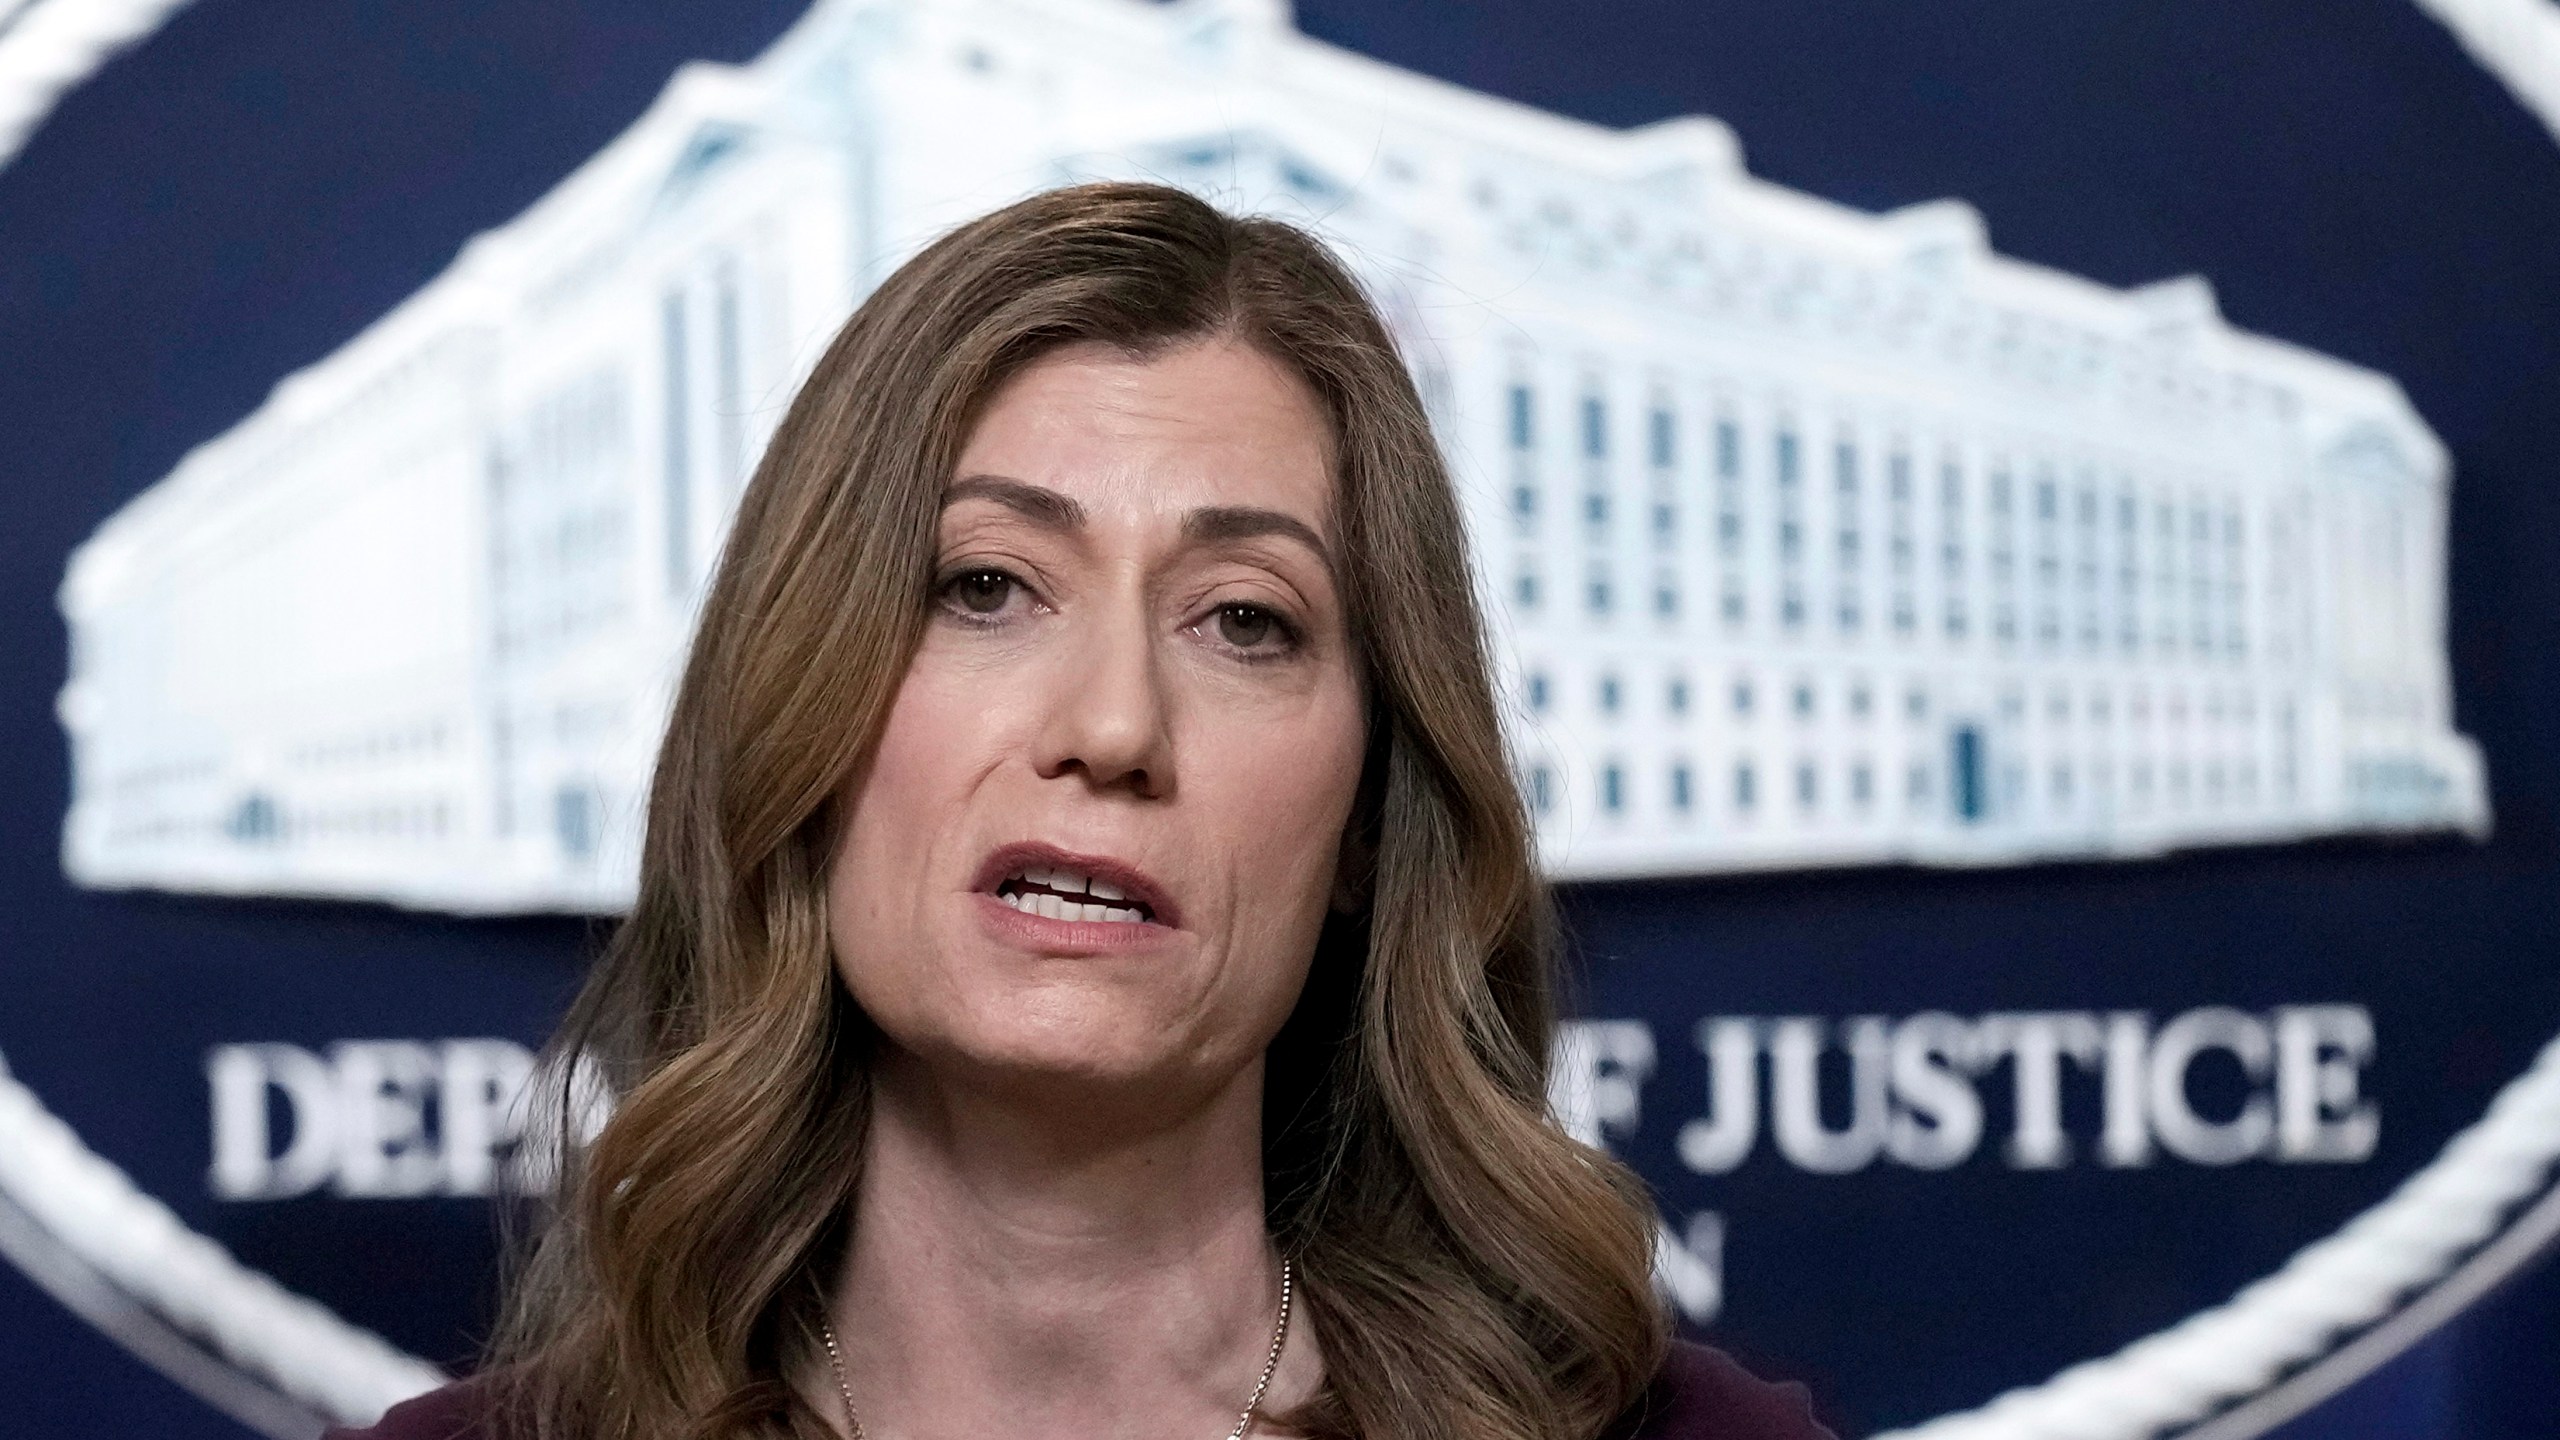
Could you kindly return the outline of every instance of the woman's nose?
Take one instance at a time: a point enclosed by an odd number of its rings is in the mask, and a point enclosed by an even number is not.
[[[1041,735],[1038,771],[1046,779],[1081,771],[1089,785],[1155,798],[1170,794],[1174,780],[1170,714],[1163,669],[1145,616],[1092,616],[1077,626],[1063,663],[1054,670],[1047,717]]]

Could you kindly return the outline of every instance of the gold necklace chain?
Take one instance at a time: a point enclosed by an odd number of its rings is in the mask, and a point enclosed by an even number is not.
[[[1277,1320],[1265,1363],[1236,1423],[1225,1440],[1243,1440],[1273,1378],[1284,1347],[1292,1308],[1293,1290],[1293,1270],[1290,1260],[1283,1258]],[[865,1440],[865,1433],[858,1418],[842,1350],[830,1319],[821,1315],[822,1336],[829,1355],[847,1425],[850,1440]]]

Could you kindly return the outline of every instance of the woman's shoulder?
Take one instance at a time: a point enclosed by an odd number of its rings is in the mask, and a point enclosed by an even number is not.
[[[466,1380],[448,1384],[393,1406],[371,1427],[327,1430],[321,1440],[503,1440],[492,1419],[486,1383]]]
[[[1721,1350],[1675,1339],[1652,1386],[1616,1436],[1618,1440],[1833,1440],[1832,1434],[1813,1417],[1809,1393],[1801,1383],[1773,1383],[1757,1378]]]

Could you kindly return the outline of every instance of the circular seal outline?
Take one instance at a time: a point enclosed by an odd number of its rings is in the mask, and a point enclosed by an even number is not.
[[[2195,1440],[2250,1440],[2324,1399],[2412,1345],[2554,1245],[2560,1222],[2560,1036],[2472,1123],[2387,1197],[2225,1302],[2047,1381],[1877,1440],[2141,1440],[2175,1431]],[[324,1420],[368,1424],[390,1405],[445,1382],[445,1374],[238,1261],[91,1150],[0,1063],[0,1251],[69,1308],[207,1402],[276,1440],[310,1440]]]
[[[2128,1346],[1967,1410],[1877,1440],[2139,1440],[2175,1431],[2189,1440],[2251,1440],[2327,1398],[2408,1348],[2560,1242],[2560,1036],[2474,1122],[2382,1201],[2226,1301]],[[236,1260],[97,1154],[0,1063],[0,1253],[68,1308],[212,1407],[277,1440],[310,1440],[327,1420],[368,1423],[392,1403],[445,1382],[442,1372]],[[15,155],[62,94],[82,83],[112,54],[146,37],[188,0],[40,0],[9,34],[13,59],[40,58],[0,100],[0,166]],[[2531,0],[2414,0],[2545,121],[2560,139],[2560,15]]]

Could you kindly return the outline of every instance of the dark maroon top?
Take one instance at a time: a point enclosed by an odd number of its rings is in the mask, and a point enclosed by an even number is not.
[[[1613,1440],[1835,1440],[1813,1417],[1807,1392],[1800,1383],[1772,1384],[1752,1376],[1722,1351],[1686,1342],[1675,1342],[1653,1385],[1623,1423],[1611,1432]],[[503,1440],[477,1402],[480,1394],[466,1382],[450,1385],[393,1407],[375,1427],[358,1430],[332,1429],[322,1440]]]

